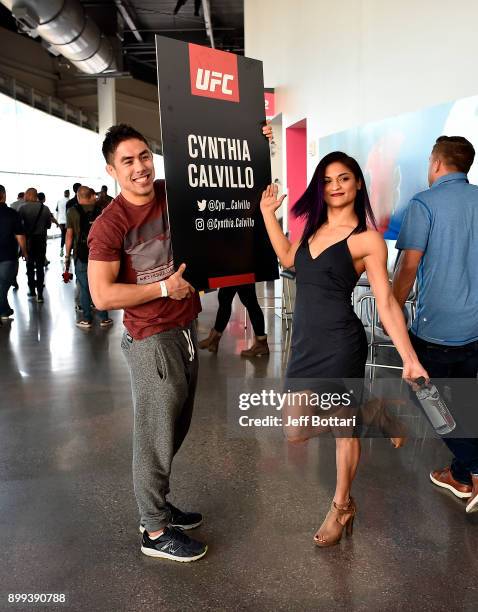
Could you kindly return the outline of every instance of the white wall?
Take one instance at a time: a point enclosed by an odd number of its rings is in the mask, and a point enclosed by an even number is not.
[[[7,191],[7,203],[15,201],[18,192],[34,187],[46,194],[47,199],[46,203],[54,210],[57,200],[62,196],[65,189],[69,188],[72,194],[72,183],[81,182],[99,191],[102,184],[108,185],[110,194],[114,196],[114,183],[105,170],[105,162],[101,152],[102,138],[96,133],[67,122],[0,94],[0,132],[2,136],[2,145],[0,149],[0,184],[4,185]],[[154,160],[157,178],[164,178],[164,165],[162,156],[154,155]]]
[[[276,110],[283,113],[283,128],[307,117],[308,141],[359,125],[478,93],[478,79],[476,75],[478,4],[475,0],[461,0],[455,6],[444,0],[344,0],[339,3],[321,0],[245,0],[245,55],[264,61],[265,87],[276,87]],[[309,176],[319,157],[309,157]]]

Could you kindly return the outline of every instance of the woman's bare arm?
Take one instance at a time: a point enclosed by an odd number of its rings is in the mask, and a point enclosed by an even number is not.
[[[387,246],[379,233],[374,231],[368,231],[364,237],[365,247],[365,254],[363,258],[369,282],[375,298],[379,316],[403,361],[403,377],[412,380],[423,376],[428,380],[428,374],[421,365],[410,341],[403,313],[392,293],[387,271]]]
[[[277,185],[269,185],[263,193],[260,205],[263,216],[266,229],[273,248],[281,264],[285,268],[291,268],[294,264],[295,255],[300,243],[300,239],[292,244],[284,234],[275,214],[276,211],[281,205],[286,196],[285,194],[278,198],[278,189]]]

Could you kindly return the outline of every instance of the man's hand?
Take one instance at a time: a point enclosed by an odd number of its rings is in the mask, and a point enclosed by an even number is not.
[[[267,121],[265,126],[262,127],[262,133],[268,138],[269,142],[271,142],[273,138],[273,134],[272,127],[269,121]]]
[[[168,297],[175,300],[181,300],[185,298],[189,298],[191,294],[196,290],[192,287],[189,283],[183,279],[182,274],[186,268],[186,264],[182,263],[176,272],[169,277],[165,282],[168,292]]]

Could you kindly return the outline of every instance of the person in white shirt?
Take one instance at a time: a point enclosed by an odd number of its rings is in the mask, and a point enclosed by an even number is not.
[[[65,240],[66,236],[66,205],[70,198],[70,192],[68,189],[64,191],[64,197],[58,200],[56,208],[57,215],[57,219],[61,232],[61,244],[60,257],[63,257],[64,253]]]

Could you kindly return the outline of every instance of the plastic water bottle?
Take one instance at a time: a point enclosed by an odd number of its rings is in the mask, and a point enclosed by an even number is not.
[[[416,395],[425,413],[435,430],[440,435],[444,435],[454,430],[456,426],[456,423],[446,404],[435,385],[430,383],[426,384],[424,376],[414,380],[420,387]]]

